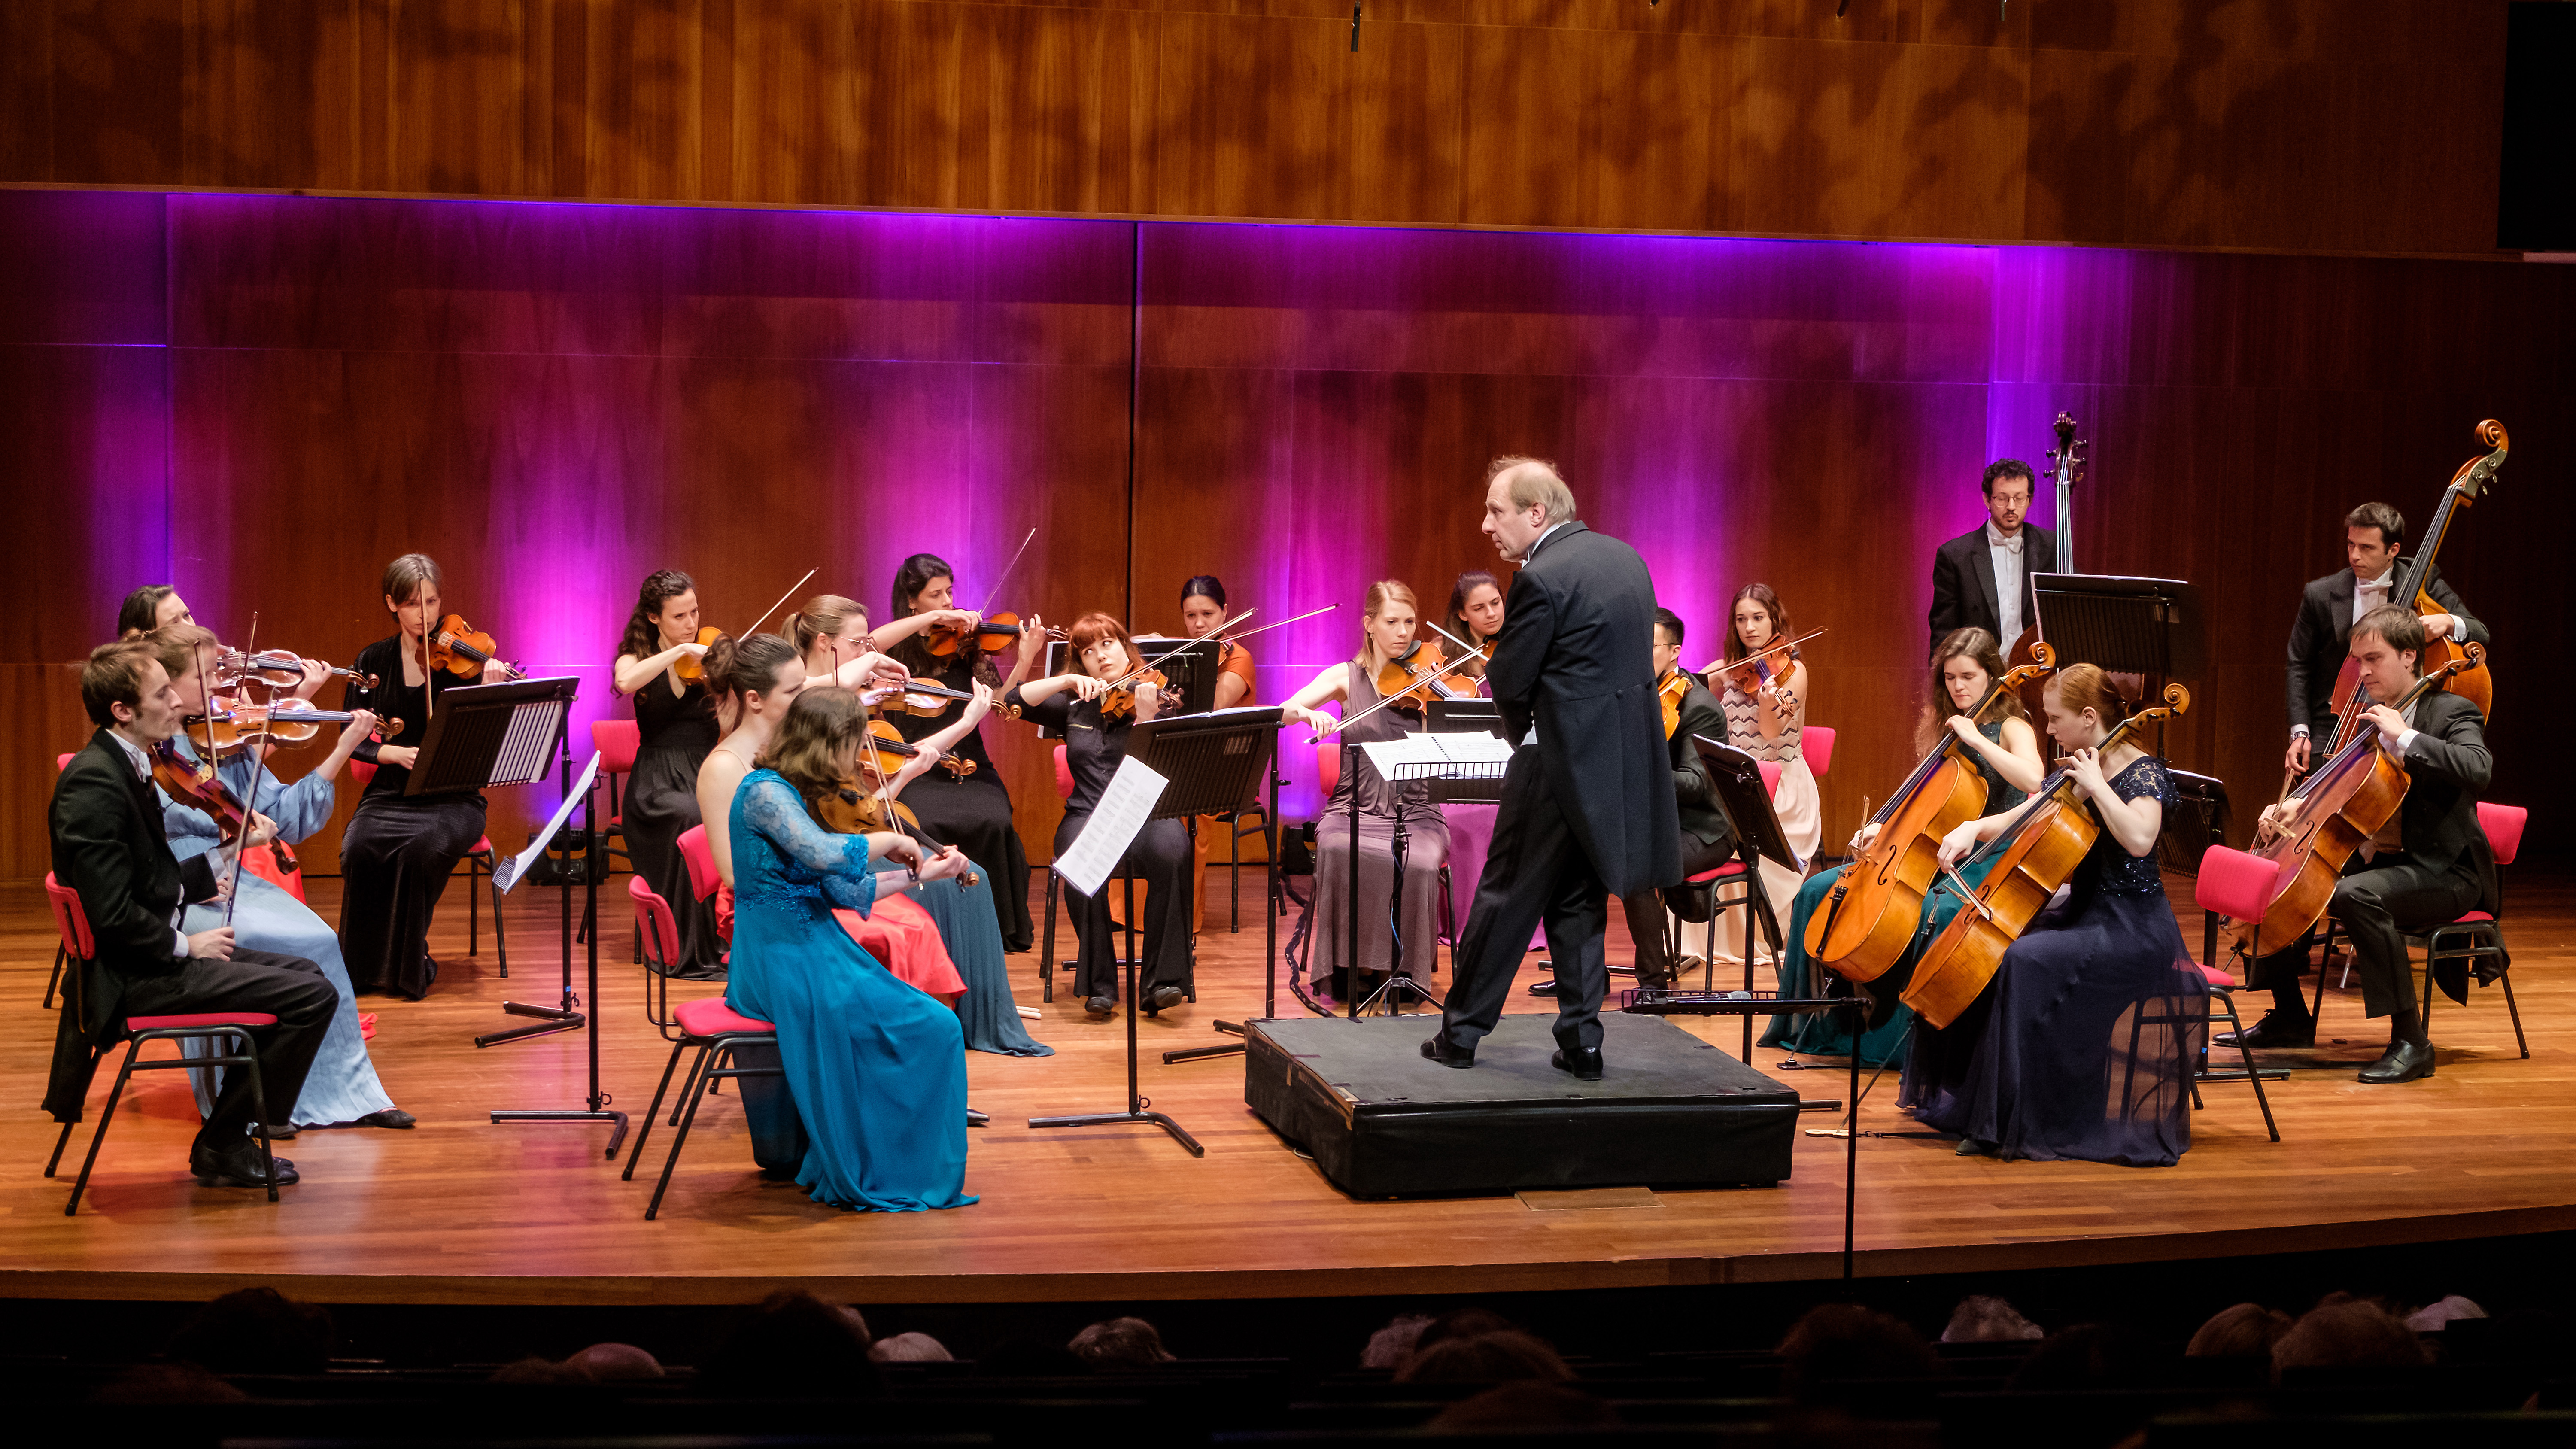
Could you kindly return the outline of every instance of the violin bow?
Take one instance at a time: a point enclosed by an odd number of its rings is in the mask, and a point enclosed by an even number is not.
[[[1722,657],[1704,666],[1697,672],[1703,675],[1716,671],[1739,667],[1781,650],[1792,648],[1821,636],[1830,630],[1820,628],[1792,639],[1779,641],[1750,652],[1741,659],[1729,660]]]
[[[771,605],[754,623],[745,633],[745,637],[757,632],[762,625],[800,588],[818,572],[818,568],[811,568]]]
[[[986,598],[977,611],[979,619],[988,610],[993,599],[997,597],[1002,584],[1016,567],[1038,530],[1032,527],[1004,570],[996,576]]]
[[[1142,652],[1139,648],[1137,662],[1126,674],[1108,684],[1103,691],[1104,695],[1134,683],[1154,668],[1153,663],[1142,660]],[[1183,643],[1203,642],[1216,637],[1227,627],[1251,616],[1257,606],[1251,606],[1229,620],[1222,620],[1216,625]]]
[[[1412,689],[1423,684],[1435,683],[1448,676],[1463,665],[1469,657],[1475,657],[1472,652],[1468,655],[1463,655],[1458,659],[1445,662],[1426,679],[1417,680],[1416,684],[1397,694],[1383,697],[1375,704],[1353,716],[1340,720],[1328,729],[1319,730],[1306,744],[1320,744],[1326,738],[1345,730],[1393,704]]]
[[[1238,644],[1241,640],[1274,629],[1338,609],[1338,603],[1332,603],[1297,615],[1236,633],[1221,635],[1219,641],[1228,644]],[[1246,615],[1252,611],[1247,608]]]

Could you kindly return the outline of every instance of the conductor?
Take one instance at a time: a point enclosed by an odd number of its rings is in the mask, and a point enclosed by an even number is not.
[[[1649,571],[1635,550],[1576,521],[1575,498],[1550,463],[1509,455],[1490,465],[1482,528],[1503,558],[1519,562],[1486,678],[1516,747],[1505,772],[1491,846],[1455,956],[1455,977],[1440,1030],[1422,1045],[1423,1055],[1451,1068],[1473,1067],[1476,1044],[1495,1028],[1534,927],[1544,921],[1559,1005],[1553,1065],[1587,1082],[1602,1077],[1600,1005],[1608,983],[1603,941],[1609,898],[1681,880],[1678,813],[1661,725],[1651,644],[1656,606]]]

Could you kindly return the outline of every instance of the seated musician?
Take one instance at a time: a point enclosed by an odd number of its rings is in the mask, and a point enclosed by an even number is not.
[[[1119,961],[1107,893],[1123,891],[1119,876],[1132,871],[1144,895],[1138,1004],[1160,1013],[1185,1003],[1192,978],[1190,916],[1194,872],[1186,826],[1178,819],[1149,820],[1138,833],[1099,897],[1065,887],[1066,908],[1080,941],[1076,987],[1092,1020],[1110,1019],[1120,998]],[[1164,703],[1157,688],[1129,686],[1132,703],[1111,700],[1107,686],[1127,676],[1139,660],[1130,637],[1116,618],[1096,611],[1081,616],[1067,633],[1079,670],[1010,686],[1003,694],[1002,707],[1065,734],[1066,765],[1075,784],[1053,843],[1054,857],[1061,858],[1085,829],[1124,757],[1132,724],[1154,719]]]
[[[1341,751],[1343,766],[1325,810],[1315,824],[1316,864],[1312,898],[1301,933],[1311,988],[1344,1001],[1369,995],[1373,978],[1395,969],[1396,942],[1389,925],[1393,887],[1394,835],[1400,817],[1406,840],[1402,960],[1406,976],[1427,980],[1437,961],[1439,870],[1449,851],[1449,827],[1439,807],[1430,802],[1428,780],[1393,785],[1376,771],[1362,750]],[[1354,659],[1328,666],[1287,701],[1282,718],[1321,731],[1339,724],[1320,707],[1338,701],[1352,726],[1326,739],[1322,748],[1398,739],[1421,728],[1420,706],[1376,708],[1381,699],[1377,681],[1392,661],[1409,657],[1426,665],[1438,651],[1428,644],[1415,653],[1418,624],[1416,598],[1405,583],[1385,579],[1371,585],[1365,597],[1362,646]],[[1351,836],[1356,804],[1360,854],[1358,960],[1350,963]]]
[[[1181,638],[1197,638],[1220,625],[1227,616],[1226,592],[1220,579],[1212,575],[1195,575],[1184,583],[1180,600]],[[1252,703],[1255,682],[1254,661],[1245,646],[1226,641],[1219,655],[1219,674],[1214,689],[1212,708],[1222,710]]]
[[[2301,775],[2316,763],[2335,731],[2335,719],[2346,700],[2335,696],[2334,684],[2348,656],[2347,639],[2359,618],[2385,603],[2412,604],[2412,600],[2392,600],[2406,528],[2402,515],[2388,504],[2373,502],[2358,506],[2344,517],[2347,569],[2307,583],[2288,646],[2287,700],[2291,734],[2284,769]],[[2423,587],[2447,612],[2424,617],[2425,638],[2487,643],[2487,628],[2471,616],[2436,566],[2428,566]]]
[[[1968,716],[2006,669],[1997,637],[1978,627],[1954,630],[1937,645],[1932,659],[1934,708],[1927,708],[1915,743],[1918,754],[1930,755],[1945,734],[1961,743],[1965,760],[1986,782],[1985,817],[2017,808],[2047,775],[2036,735],[2018,698],[2007,692],[1989,712],[1998,716],[1983,725],[1973,724]],[[1809,996],[1813,963],[1805,947],[1809,920],[1826,905],[1841,873],[1827,870],[1810,877],[1799,890],[1784,928],[1786,959],[1780,977],[1783,996]],[[1852,1050],[1847,1027],[1839,1015],[1775,1016],[1761,1043],[1819,1056],[1842,1056]],[[1874,995],[1889,1000],[1906,985],[1915,961],[1962,905],[1956,893],[1936,892],[1925,898],[1922,920],[1904,956],[1868,985]],[[1864,1066],[1899,1060],[1915,1020],[1911,1010],[1898,1004],[1881,1024],[1863,1033],[1861,1048]],[[1868,849],[1881,827],[1871,822],[1852,841],[1855,853]],[[1971,888],[1982,882],[1988,864],[1967,865],[1961,874]]]
[[[2044,1160],[2079,1159],[2135,1166],[2172,1165],[2189,1146],[2189,1063],[2197,1057],[2197,1037],[2177,1043],[2173,1026],[2137,1022],[2139,1015],[2191,1023],[2206,1017],[2206,980],[2191,963],[2161,881],[2154,853],[2165,809],[2175,796],[2164,762],[2123,739],[2100,751],[2127,709],[2103,670],[2079,663],[2051,678],[2044,697],[2050,734],[2067,754],[2076,798],[2057,808],[2092,810],[2102,826],[2061,903],[2044,910],[2011,942],[1982,993],[1944,1029],[1920,1021],[1905,1065],[1901,1099],[1924,1125],[1961,1136],[1958,1155]],[[1996,839],[2052,800],[2045,794],[2015,810],[1964,822],[1943,838],[1938,858],[1954,868],[1981,844]]]
[[[1659,607],[1655,615],[1653,656],[1660,691],[1680,690],[1678,701],[1666,707],[1668,756],[1679,810],[1685,876],[1697,875],[1723,864],[1735,847],[1732,833],[1718,809],[1707,767],[1691,742],[1694,736],[1724,739],[1726,715],[1702,682],[1679,665],[1686,628],[1677,613]],[[1647,989],[1673,986],[1679,957],[1660,889],[1650,888],[1624,896],[1622,903],[1634,945],[1638,985]]]
[[[117,623],[117,632],[120,639],[135,631],[148,633],[173,624],[195,624],[192,610],[171,584],[139,586],[121,602]]]
[[[2416,682],[2418,658],[2430,631],[2411,609],[2385,604],[2353,624],[2348,646],[2364,688],[2375,702],[2364,718],[2382,748],[2403,765],[2411,782],[2398,813],[2349,863],[2327,909],[2349,935],[2367,1017],[2392,1017],[2391,1039],[2384,1055],[2358,1076],[2365,1084],[2401,1083],[2434,1074],[2434,1057],[2413,989],[2407,934],[2451,921],[2473,908],[2494,911],[2500,903],[2492,849],[2476,817],[2476,800],[2490,778],[2491,762],[2479,709],[2458,694],[2437,691],[2421,698],[2403,715],[2388,706]],[[2250,1047],[2312,1047],[2317,1027],[2298,984],[2313,932],[2260,960],[2249,984],[2273,989],[2276,1005],[2245,1033]],[[2465,1001],[2465,974],[2455,962],[2437,981],[2452,999]],[[2264,811],[2261,839],[2304,802],[2295,798]],[[2490,979],[2501,967],[2481,965],[2480,979]]]
[[[232,927],[218,925],[187,935],[177,926],[183,902],[222,898],[233,886],[234,863],[210,852],[181,863],[169,849],[151,776],[150,753],[179,730],[182,702],[149,641],[124,641],[95,649],[81,671],[81,699],[97,733],[57,777],[49,812],[52,873],[78,894],[97,952],[67,984],[44,1108],[62,1123],[79,1122],[100,1052],[117,1040],[126,1017],[239,1011],[273,1014],[276,1025],[254,1029],[264,1098],[279,1121],[297,1100],[339,1004],[339,994],[312,961],[237,948]],[[251,1132],[254,1108],[248,1072],[229,1072],[190,1149],[190,1172],[202,1183],[266,1188],[271,1181]],[[291,1161],[275,1158],[275,1179],[280,1185],[298,1180]],[[256,850],[269,839],[265,824],[254,824],[244,844]]]

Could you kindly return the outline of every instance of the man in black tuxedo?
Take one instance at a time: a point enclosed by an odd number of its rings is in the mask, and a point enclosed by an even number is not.
[[[2345,516],[2347,569],[2307,583],[2288,647],[2287,700],[2291,734],[2284,769],[2299,775],[2320,761],[2314,756],[2332,737],[2336,713],[2345,701],[2335,696],[2334,684],[2349,653],[2347,643],[2357,618],[2392,600],[2406,527],[2401,514],[2388,504],[2373,502],[2358,506]],[[2470,615],[2436,567],[2428,567],[2425,589],[2448,612],[2425,617],[2427,639],[2453,638],[2483,645],[2490,639],[2486,627]]]
[[[128,641],[95,650],[82,671],[82,701],[98,731],[59,775],[50,810],[52,870],[58,882],[78,892],[97,952],[67,984],[45,1107],[61,1123],[79,1122],[99,1054],[121,1036],[126,1017],[238,1011],[272,1014],[278,1024],[255,1030],[264,1100],[279,1123],[286,1122],[339,1000],[335,989],[308,960],[234,948],[230,926],[187,935],[174,924],[183,903],[218,898],[231,888],[232,865],[217,875],[218,851],[180,863],[167,847],[159,798],[150,777],[150,755],[180,727],[181,701],[148,642]],[[265,1188],[269,1183],[257,1143],[248,1136],[254,1115],[247,1071],[230,1071],[191,1149],[191,1171],[201,1182]],[[275,1158],[278,1183],[298,1180],[291,1161]],[[263,844],[268,827],[263,820],[252,830],[250,845]]]
[[[2490,779],[2491,763],[2479,710],[2460,695],[2438,691],[2422,697],[2403,715],[2389,706],[2417,680],[2416,660],[2428,637],[2423,622],[2410,609],[2382,605],[2351,626],[2349,646],[2363,685],[2376,704],[2364,716],[2380,747],[2403,764],[2411,782],[2397,816],[2347,867],[2328,908],[2349,935],[2368,1017],[2393,1017],[2389,1049],[2358,1078],[2365,1083],[2397,1083],[2434,1074],[2434,1058],[2413,989],[2411,958],[2405,935],[2454,920],[2473,908],[2495,911],[2500,902],[2493,852],[2476,815],[2477,798]],[[2314,931],[2257,963],[2250,985],[2273,989],[2276,1004],[2244,1037],[2251,1047],[2302,1047],[2314,1044],[2315,1023],[2297,983]],[[2466,1002],[2466,971],[2453,961],[2435,979],[2454,1000]],[[2264,810],[2262,836],[2299,807],[2296,798]],[[2480,966],[2482,979],[2501,969],[2500,964]]]
[[[1652,649],[1655,604],[1651,576],[1636,551],[1577,522],[1574,498],[1551,464],[1506,456],[1489,469],[1483,529],[1502,557],[1522,564],[1506,595],[1505,621],[1485,677],[1516,748],[1506,769],[1491,846],[1458,949],[1442,1027],[1422,1048],[1424,1056],[1452,1067],[1471,1067],[1476,1044],[1495,1027],[1533,930],[1544,919],[1559,1005],[1554,1065],[1586,1081],[1602,1076],[1600,1006],[1607,984],[1603,941],[1609,897],[1679,882],[1682,870],[1675,793],[1661,726]]]
[[[1666,736],[1666,751],[1679,817],[1682,879],[1718,867],[1728,859],[1734,847],[1732,831],[1718,807],[1708,767],[1691,741],[1695,735],[1724,741],[1727,729],[1722,707],[1698,677],[1679,666],[1686,631],[1680,616],[1659,606],[1655,612],[1653,663],[1657,672],[1658,708],[1666,686],[1683,688],[1671,730]],[[1661,889],[1649,887],[1624,893],[1622,904],[1636,953],[1636,975],[1641,987],[1671,987],[1679,965],[1679,951],[1669,938],[1670,922]]]
[[[2007,652],[2036,616],[2032,574],[2060,570],[2056,535],[2024,521],[2037,487],[2033,469],[2018,459],[2002,459],[1987,466],[1982,483],[1990,520],[1979,528],[1939,546],[1932,575],[1934,595],[1928,617],[1931,644],[1935,646],[1953,630],[1974,625],[1993,633]]]

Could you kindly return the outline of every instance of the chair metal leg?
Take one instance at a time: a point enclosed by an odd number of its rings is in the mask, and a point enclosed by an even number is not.
[[[680,1041],[676,1042],[651,1104],[639,1121],[635,1140],[625,1167],[620,1180],[631,1180],[639,1162],[645,1139],[656,1119],[682,1052],[688,1043],[684,1036]]]
[[[63,974],[67,958],[67,947],[58,944],[57,953],[40,1009],[51,1009],[54,1004],[54,998]]]
[[[479,950],[479,917],[481,893],[480,885],[484,875],[482,862],[477,855],[468,855],[466,859],[469,875],[469,957],[477,955]]]
[[[674,1171],[687,1135],[693,1125],[697,1108],[706,1093],[702,1090],[687,1094],[686,1108],[677,1126],[673,1144],[645,1215],[647,1221],[655,1220]],[[721,1051],[724,1059],[730,1059],[732,1045],[702,1047],[700,1061],[703,1066],[709,1053]],[[693,1074],[703,1086],[712,1084],[712,1080],[693,1068]]]
[[[505,979],[509,978],[504,922],[502,893],[492,873],[485,871],[484,879],[491,896],[491,908],[498,966],[498,978]]]
[[[2237,1045],[2246,1075],[2255,1092],[2271,1141],[2277,1143],[2281,1140],[2276,1121],[2270,1108],[2261,1073],[2256,1068],[2248,1046],[2244,1043],[2241,1017],[2234,1006],[2232,993],[2224,996],[2231,1028],[2236,1033]]]
[[[49,1178],[54,1177],[60,1160],[77,1122],[65,1122],[62,1126],[56,1145],[47,1163],[42,1176]]]
[[[74,1215],[125,1087],[130,1077],[140,1042],[132,1042],[121,1065],[114,1087],[102,1110],[100,1120],[65,1210],[65,1216]]]
[[[700,1079],[707,1067],[709,1046],[701,1042],[699,1055],[692,1060],[689,1070],[684,1078],[680,1098],[674,1100],[671,1126],[678,1127],[685,1109],[685,1102],[699,1089]]]
[[[2504,990],[2521,1057],[2527,1060],[2530,1056],[2528,1045],[2510,981],[2510,969],[2508,966],[2498,979]]]
[[[238,1040],[248,1073],[254,1111],[255,1137],[259,1144],[267,1183],[267,1200],[272,1203],[280,1201],[272,1142],[269,1135],[270,1118],[265,1105],[264,1089],[258,1066],[256,1044],[245,1029],[227,1028],[223,1035]]]

